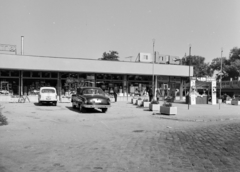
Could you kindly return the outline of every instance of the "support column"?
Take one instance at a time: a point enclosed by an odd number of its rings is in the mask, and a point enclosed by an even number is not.
[[[61,84],[62,86],[61,81],[61,74],[62,73],[58,72],[58,85],[57,83],[58,87],[59,99],[60,103],[62,101],[61,96]]]
[[[20,96],[24,95],[23,94],[23,71],[20,71]]]
[[[183,100],[183,79],[181,77],[180,89],[179,87],[180,95],[180,100]]]
[[[154,95],[153,99],[156,100],[156,94],[157,88],[158,78],[155,74],[155,78],[153,79],[155,79],[154,88]]]

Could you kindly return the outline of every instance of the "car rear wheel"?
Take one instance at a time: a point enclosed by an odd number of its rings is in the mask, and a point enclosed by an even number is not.
[[[102,112],[105,113],[106,113],[108,109],[106,108],[102,108]]]
[[[76,106],[73,102],[72,104],[72,108],[75,109],[76,109]]]
[[[53,102],[53,106],[57,106],[57,102]]]
[[[79,105],[79,111],[83,113],[87,110],[83,107],[82,103],[80,104]]]

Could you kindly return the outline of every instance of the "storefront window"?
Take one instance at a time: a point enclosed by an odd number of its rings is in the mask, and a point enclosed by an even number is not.
[[[123,75],[117,75],[113,74],[112,76],[112,80],[123,80]]]
[[[96,79],[104,79],[104,74],[96,74]]]
[[[152,80],[152,76],[144,75],[128,75],[128,80],[142,81],[151,81]]]
[[[42,77],[45,78],[50,78],[50,74],[52,73],[49,72],[42,72]]]
[[[104,77],[104,79],[109,80],[111,80],[112,79],[110,74],[105,74]]]
[[[5,79],[0,79],[0,95],[18,95],[19,93],[19,80],[18,78],[14,79],[16,78],[7,78]]]
[[[129,82],[128,87],[128,93],[131,95],[145,95],[146,93],[147,88],[150,87],[151,87],[151,82]]]
[[[41,77],[41,72],[32,72],[32,77]]]
[[[1,76],[10,76],[10,71],[5,70],[1,70],[1,72],[0,70]]]
[[[113,94],[113,90],[115,90],[119,95],[119,93],[123,93],[123,82],[110,81],[106,81],[98,80],[100,81],[96,81],[96,87],[98,87],[102,88],[103,91],[108,94]]]
[[[14,77],[18,77],[19,75],[19,71],[11,71],[11,76]]]
[[[86,76],[88,76],[84,73],[80,73],[79,76],[80,79],[86,79]]]
[[[23,71],[23,77],[31,77],[31,72],[29,71]]]
[[[56,72],[51,72],[51,77],[54,78],[58,78],[58,73]]]
[[[23,93],[29,95],[37,95],[40,89],[40,87],[42,87],[46,86],[55,87],[57,90],[57,80],[43,79],[23,79]]]

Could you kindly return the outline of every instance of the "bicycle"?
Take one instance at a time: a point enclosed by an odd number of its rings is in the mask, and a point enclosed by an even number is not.
[[[25,103],[27,99],[28,101],[29,103],[30,101],[30,100],[28,96],[23,97],[25,96],[20,96],[18,100],[18,103]]]

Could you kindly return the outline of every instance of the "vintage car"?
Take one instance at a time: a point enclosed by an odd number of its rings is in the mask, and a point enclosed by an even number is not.
[[[53,87],[41,87],[38,95],[38,102],[39,104],[48,103],[52,103],[52,105],[57,106],[57,93],[55,88]]]
[[[101,109],[104,114],[111,105],[110,101],[111,100],[107,97],[102,89],[97,87],[83,87],[77,89],[77,93],[74,95],[72,95],[72,106],[73,108],[77,108],[81,111],[79,112],[84,112],[88,109],[92,109],[96,108],[97,109]]]

